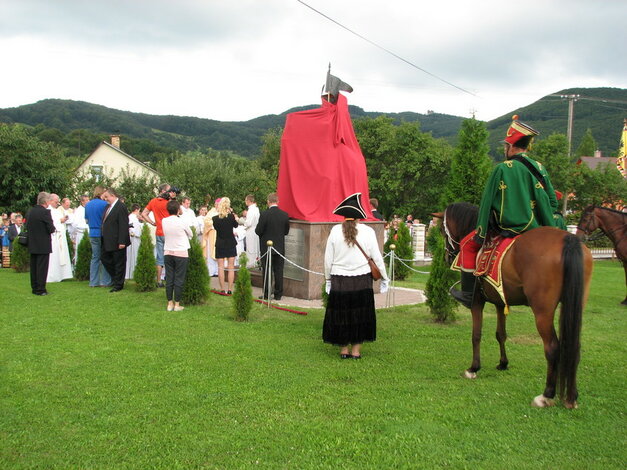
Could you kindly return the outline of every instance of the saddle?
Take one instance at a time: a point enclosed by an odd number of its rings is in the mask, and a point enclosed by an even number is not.
[[[502,283],[502,262],[504,256],[513,245],[519,236],[513,237],[505,237],[499,234],[494,234],[487,239],[477,254],[476,259],[475,269],[473,273],[476,277],[483,277],[499,294],[503,302],[507,305]],[[460,253],[452,265],[452,269],[469,271],[470,263],[474,260],[464,260]],[[462,246],[466,240],[473,237],[475,233],[474,231],[461,241]]]

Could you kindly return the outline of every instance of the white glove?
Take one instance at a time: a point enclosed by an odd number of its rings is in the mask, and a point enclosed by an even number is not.
[[[388,291],[389,287],[389,280],[383,279],[382,280],[380,286],[380,293],[385,293]]]
[[[325,291],[327,295],[330,294],[331,286],[331,280],[326,280],[325,285]]]

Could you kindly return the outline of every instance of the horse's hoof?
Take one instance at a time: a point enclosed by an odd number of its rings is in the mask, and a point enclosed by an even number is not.
[[[496,366],[497,371],[498,370],[502,370],[501,371],[509,369],[508,368],[508,363],[501,363]]]
[[[477,373],[469,370],[465,370],[463,376],[468,379],[476,379],[477,377]]]
[[[531,406],[541,408],[554,406],[556,402],[552,399],[544,396],[545,395],[540,395],[536,397],[535,397],[531,404]]]
[[[571,403],[569,402],[565,402],[564,404],[565,408],[570,409],[577,409],[578,407],[578,405],[576,401],[575,401]]]

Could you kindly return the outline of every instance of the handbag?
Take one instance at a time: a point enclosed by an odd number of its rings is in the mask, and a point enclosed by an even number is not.
[[[17,237],[19,245],[28,246],[28,233],[24,228],[18,235]]]
[[[378,280],[382,278],[381,272],[380,271],[373,259],[367,255],[358,242],[355,240],[356,245],[366,258],[368,262],[373,280]]]

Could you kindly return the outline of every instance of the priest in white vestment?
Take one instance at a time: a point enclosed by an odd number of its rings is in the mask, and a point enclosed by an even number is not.
[[[125,279],[132,279],[134,274],[140,242],[140,239],[143,226],[142,222],[140,220],[140,206],[137,204],[132,204],[131,208],[131,212],[129,215],[129,231],[131,244],[127,246],[127,257],[126,272]]]
[[[248,260],[247,267],[255,267],[260,254],[259,238],[255,231],[257,225],[259,221],[260,212],[255,201],[254,195],[249,195],[244,199],[247,206],[247,213],[243,223],[243,225],[246,231],[245,240],[245,247]]]
[[[48,273],[46,282],[60,282],[65,279],[69,279],[73,277],[71,261],[67,243],[66,226],[67,216],[62,216],[61,212],[58,208],[60,203],[59,196],[55,194],[51,194],[48,209],[50,210],[52,219],[56,230],[51,236],[52,247],[52,251],[50,255]]]

